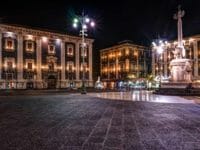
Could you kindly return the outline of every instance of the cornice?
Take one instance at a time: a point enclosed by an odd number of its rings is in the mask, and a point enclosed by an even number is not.
[[[63,34],[52,32],[45,31],[28,28],[15,26],[12,25],[0,24],[0,31],[3,32],[13,32],[19,35],[29,35],[29,34],[34,36],[36,37],[40,37],[45,36],[51,39],[55,39],[58,38],[65,41],[75,42],[79,42],[81,41],[81,37],[68,35],[67,34]],[[88,41],[89,43],[93,43],[94,39],[92,39],[86,38],[86,42]]]

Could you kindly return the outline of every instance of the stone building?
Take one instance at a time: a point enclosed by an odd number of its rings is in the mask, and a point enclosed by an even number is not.
[[[172,42],[168,42],[164,49],[162,53],[159,53],[155,50],[157,49],[152,49],[152,73],[155,77],[158,76],[162,76],[163,78],[167,78],[171,75],[170,70],[170,63],[173,58],[174,58],[174,54],[173,52],[175,47],[177,47],[177,41],[170,41]],[[200,80],[200,35],[194,35],[196,36],[187,37],[183,39],[183,43],[185,50],[185,58],[190,59],[192,63],[192,79],[195,80]]]
[[[117,84],[122,81],[129,82],[135,81],[139,79],[146,78],[147,74],[150,72],[151,58],[150,50],[147,47],[134,44],[130,41],[123,41],[116,45],[105,49],[100,50],[100,57],[101,79],[105,87],[108,87],[113,88],[118,86]]]
[[[82,83],[82,79],[83,71],[85,72],[85,80],[86,86],[93,86],[92,71],[92,47],[93,39],[86,39],[86,45],[84,51],[82,51],[81,44],[81,38],[79,37],[43,30],[34,29],[12,25],[0,24],[0,89],[24,89],[31,88],[35,89],[54,88],[80,87]],[[84,65],[82,61],[84,57]]]

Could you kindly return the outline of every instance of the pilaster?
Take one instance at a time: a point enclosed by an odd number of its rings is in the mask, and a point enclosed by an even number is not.
[[[37,60],[36,58],[37,62],[37,81],[41,81],[42,80],[41,69],[41,56],[42,58],[41,54],[42,56],[41,51],[41,40],[39,36],[36,40],[36,46],[37,44],[36,53]]]
[[[116,64],[115,69],[116,75],[116,79],[118,79],[118,75],[119,77],[118,72],[119,64],[118,66],[119,61],[117,56],[116,58]]]
[[[65,52],[65,43],[63,40],[61,43],[61,69],[62,67],[61,72],[61,80],[64,81],[65,79],[65,74],[66,76],[65,71],[66,67],[65,66],[65,55],[66,57]]]
[[[92,78],[92,43],[90,43],[89,46],[89,58],[88,56],[89,62],[89,81],[90,81],[94,80]]]
[[[80,80],[80,74],[79,76],[80,73],[79,67],[80,69],[79,65],[80,67],[80,61],[79,63],[80,57],[79,59],[80,56],[79,51],[79,47],[80,43],[77,41],[75,45],[75,54],[76,64],[75,68],[76,66],[76,80]]]
[[[2,78],[2,66],[3,68],[2,61],[2,33],[0,31],[0,81]]]
[[[23,35],[22,34],[18,34],[17,37],[17,44],[18,42],[17,47],[17,78],[18,82],[21,82],[23,79]]]
[[[193,66],[194,72],[194,77],[197,77],[198,75],[198,50],[197,41],[195,40],[193,44],[194,54],[193,53],[194,57],[194,68]]]

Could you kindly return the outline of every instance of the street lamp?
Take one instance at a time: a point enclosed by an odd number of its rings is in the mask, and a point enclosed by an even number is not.
[[[155,49],[158,55],[162,57],[162,55],[164,51],[167,47],[168,43],[167,41],[164,42],[161,40],[158,41],[158,40],[154,42],[152,42],[153,48],[154,49]],[[163,68],[162,64],[162,60],[160,60],[160,63],[158,59],[158,63],[160,64],[160,68],[159,77],[160,75],[159,84],[159,88],[161,88],[161,84],[162,72]]]
[[[87,36],[87,30],[89,26],[92,27],[96,26],[95,25],[94,21],[91,20],[88,16],[84,14],[84,13],[83,11],[81,16],[76,16],[78,17],[74,18],[73,22],[73,26],[74,28],[78,28],[78,24],[80,24],[81,28],[80,32],[80,36],[82,37],[81,47],[82,61],[82,87],[81,94],[86,94],[85,78],[85,68],[84,70],[85,64],[85,49],[86,45],[85,40],[85,36]]]

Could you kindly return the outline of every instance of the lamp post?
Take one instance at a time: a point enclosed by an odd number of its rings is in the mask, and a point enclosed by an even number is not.
[[[73,27],[75,28],[79,27],[78,26],[79,23],[81,27],[80,34],[80,35],[82,39],[81,46],[82,62],[82,87],[81,94],[86,94],[85,78],[85,66],[86,68],[85,63],[85,49],[86,45],[85,40],[85,36],[87,36],[87,31],[89,24],[92,28],[93,26],[94,28],[95,24],[88,16],[84,14],[84,13],[83,11],[81,16],[76,16],[78,17],[74,18],[73,23]]]
[[[167,41],[163,42],[162,40],[157,41],[159,40],[155,41],[157,42],[152,42],[153,48],[154,49],[155,49],[158,55],[158,57],[159,59],[159,56],[162,57],[162,55],[168,44],[168,42]],[[163,66],[162,65],[162,60],[158,60],[159,65],[160,64],[159,77],[160,77],[159,82],[159,88],[161,88],[161,84],[162,72],[163,68],[162,70]],[[158,70],[159,68],[159,67],[158,65]]]

